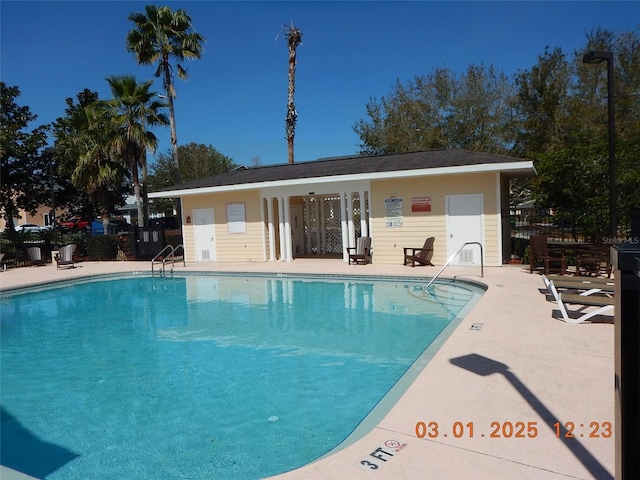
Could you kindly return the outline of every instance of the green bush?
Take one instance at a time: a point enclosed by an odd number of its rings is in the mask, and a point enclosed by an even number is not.
[[[126,258],[129,258],[133,256],[131,249],[131,240],[130,235],[132,236],[134,234],[124,234],[122,235],[116,235],[116,239],[118,243],[118,247],[122,254],[120,254]]]
[[[118,241],[117,237],[110,235],[99,235],[99,236],[87,238],[87,256],[89,260],[99,261],[102,260],[116,260],[118,253]]]

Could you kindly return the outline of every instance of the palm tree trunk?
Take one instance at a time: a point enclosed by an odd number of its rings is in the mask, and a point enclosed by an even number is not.
[[[141,197],[141,193],[139,177],[139,155],[136,146],[130,141],[129,141],[126,149],[131,168],[132,176],[132,181],[134,189],[134,194],[136,203],[137,217],[137,223],[140,227],[144,225],[144,221]]]
[[[292,42],[289,42],[289,59],[288,82],[288,101],[286,123],[286,137],[288,145],[288,164],[294,164],[294,145],[295,127],[297,118],[297,114],[294,103],[295,87],[296,46],[292,45]]]
[[[294,144],[295,128],[297,120],[297,112],[294,105],[295,85],[296,57],[296,49],[301,44],[302,34],[300,30],[291,22],[290,26],[285,25],[284,30],[288,45],[289,53],[288,84],[288,98],[286,124],[286,137],[288,145],[288,164],[294,164]]]
[[[171,137],[172,157],[174,165],[174,179],[177,186],[181,183],[181,177],[179,165],[178,147],[177,140],[177,133],[175,121],[174,98],[174,91],[169,68],[168,55],[164,63],[164,87],[167,95],[169,110],[169,114]],[[180,220],[182,218],[180,198],[175,199],[177,216]]]
[[[96,194],[99,204],[102,208],[101,216],[103,227],[103,234],[106,235],[108,234],[108,229],[110,217],[109,210],[109,205],[108,198],[107,187],[103,186],[97,189]]]
[[[142,171],[142,191],[143,213],[143,225],[146,226],[148,225],[149,213],[148,183],[148,173],[147,162],[146,149],[143,148],[141,152],[140,159],[140,163]]]
[[[143,210],[142,206],[140,184],[138,176],[137,169],[133,174],[133,182],[136,205],[138,220],[138,225],[143,227],[144,223]]]

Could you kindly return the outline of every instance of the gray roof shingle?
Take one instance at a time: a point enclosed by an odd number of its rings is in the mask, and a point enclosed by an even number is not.
[[[195,180],[178,185],[159,190],[157,192],[258,183],[332,176],[415,170],[433,168],[505,163],[526,161],[524,159],[469,151],[458,149],[437,149],[425,151],[376,156],[358,156],[322,159],[300,163],[271,165],[240,169],[214,176]]]

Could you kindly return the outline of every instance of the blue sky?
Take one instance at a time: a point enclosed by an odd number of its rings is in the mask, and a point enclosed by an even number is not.
[[[587,33],[599,27],[623,33],[640,27],[640,2],[377,2],[365,1],[343,2],[260,2],[168,1],[155,4],[186,9],[196,30],[206,38],[203,59],[186,62],[190,77],[187,82],[177,81],[176,112],[179,144],[193,142],[209,144],[238,163],[249,166],[253,157],[259,157],[263,165],[288,162],[283,120],[286,113],[288,52],[285,40],[276,38],[283,25],[293,21],[303,32],[303,45],[298,48],[295,104],[299,113],[295,142],[296,162],[358,153],[359,138],[351,128],[360,119],[366,119],[366,102],[388,94],[397,80],[404,82],[443,66],[462,72],[471,64],[491,64],[508,75],[531,68],[547,46],[561,48],[568,54],[585,46]],[[106,76],[134,74],[139,81],[152,80],[155,67],[139,66],[126,50],[125,36],[132,27],[128,14],[143,10],[148,2],[126,1],[1,1],[0,6],[0,77],[7,85],[20,87],[22,94],[16,101],[38,115],[37,124],[49,123],[64,115],[65,101],[85,88],[97,91],[102,99],[110,98]],[[169,128],[157,129],[160,152],[169,150]],[[157,79],[153,88],[162,94],[162,83]]]

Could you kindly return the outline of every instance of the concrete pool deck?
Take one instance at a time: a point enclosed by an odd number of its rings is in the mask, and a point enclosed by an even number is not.
[[[386,416],[368,433],[345,448],[299,469],[274,477],[281,480],[342,478],[355,479],[383,478],[388,479],[605,479],[614,477],[614,437],[608,435],[607,423],[614,424],[614,339],[612,323],[568,324],[551,316],[557,306],[545,298],[542,279],[521,266],[509,265],[501,267],[485,267],[483,279],[479,267],[448,267],[442,276],[463,278],[486,284],[489,288],[468,316],[464,319]],[[292,262],[181,264],[175,266],[175,272],[194,271],[368,275],[393,275],[425,278],[438,272],[439,267],[410,267],[383,265],[349,265],[335,259],[297,259]],[[53,265],[12,269],[0,273],[0,290],[105,273],[150,272],[150,262],[82,262],[74,269],[59,270]],[[25,477],[2,467],[0,478],[10,480]],[[564,438],[572,424],[574,438]],[[265,446],[265,454],[278,455]]]

